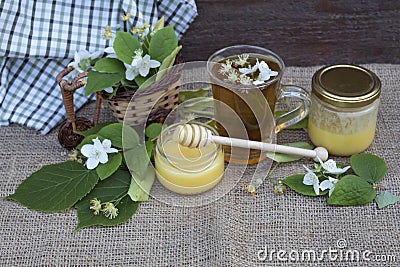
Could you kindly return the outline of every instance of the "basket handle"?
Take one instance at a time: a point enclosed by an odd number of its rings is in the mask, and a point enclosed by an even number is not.
[[[64,79],[64,77],[74,70],[74,67],[70,66],[59,73],[56,78],[56,82],[60,87],[62,95],[63,101],[67,116],[67,120],[71,122],[73,130],[76,131],[76,116],[74,108],[74,102],[73,95],[74,91],[84,86],[86,82],[81,80],[82,78],[87,77],[87,72],[80,73],[70,82]],[[96,125],[98,123],[101,104],[101,97],[99,91],[96,94],[96,103],[93,121],[93,125]]]

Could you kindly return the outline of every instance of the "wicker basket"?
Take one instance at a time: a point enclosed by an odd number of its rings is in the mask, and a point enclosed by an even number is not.
[[[73,101],[73,92],[77,89],[83,87],[85,83],[80,80],[88,75],[86,73],[82,73],[76,76],[70,83],[63,78],[72,71],[74,67],[69,67],[58,74],[56,79],[61,89],[62,95],[67,117],[66,121],[62,123],[59,129],[58,138],[61,145],[68,149],[73,149],[81,142],[82,136],[75,134],[74,131],[78,130],[82,131],[87,129],[98,123],[101,103],[102,100],[107,100],[114,116],[119,122],[123,122],[131,126],[141,125],[145,124],[149,116],[156,114],[158,109],[162,109],[163,113],[168,112],[176,106],[178,101],[179,85],[180,74],[183,67],[176,65],[159,80],[142,90],[137,91],[133,90],[121,92],[110,98],[110,94],[103,91],[96,93],[96,104],[93,121],[80,117],[76,117]]]

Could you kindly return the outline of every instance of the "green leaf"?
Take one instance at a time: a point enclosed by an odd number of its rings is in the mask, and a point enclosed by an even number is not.
[[[152,123],[146,127],[145,132],[145,136],[152,139],[158,137],[162,130],[162,125],[159,123]]]
[[[104,164],[100,163],[96,168],[96,171],[101,180],[103,180],[111,176],[120,166],[122,162],[122,153],[111,153],[113,154],[108,154],[108,162],[107,162]]]
[[[173,24],[163,28],[157,31],[152,38],[150,42],[149,53],[152,59],[156,60],[160,62],[164,62],[162,61],[175,50],[178,45],[178,40],[173,28]]]
[[[156,81],[160,80],[164,75],[168,73],[168,68],[170,68],[174,64],[176,56],[179,52],[181,50],[182,46],[178,46],[177,48],[173,50],[171,54],[166,57],[162,62],[159,68],[159,71],[157,72]]]
[[[280,163],[287,162],[295,161],[300,159],[304,157],[302,156],[292,155],[279,153],[275,153],[269,152],[271,153],[267,153],[267,157],[275,161]],[[283,145],[294,147],[308,149],[313,149],[313,147],[312,145],[305,142],[297,142],[293,143],[287,143]]]
[[[125,73],[126,70],[124,64],[119,60],[115,58],[100,58],[96,63],[94,67],[95,70],[99,72],[108,73]]]
[[[89,71],[88,74],[87,79],[87,83],[84,90],[86,96],[90,95],[92,93],[96,92],[101,91],[106,88],[111,87],[125,77],[125,73],[103,73],[95,71]]]
[[[99,182],[97,186],[83,199],[77,203],[78,224],[74,231],[77,231],[85,227],[97,225],[108,226],[114,226],[128,221],[133,215],[137,211],[139,203],[137,202],[133,202],[127,194],[131,183],[131,176],[129,172],[120,169],[107,179]],[[90,210],[90,200],[96,198],[103,203],[107,202],[113,202],[121,198],[121,200],[116,206],[118,209],[118,216],[112,219],[107,218],[101,213],[97,215],[93,215],[93,210]]]
[[[119,123],[115,123],[104,126],[98,133],[98,135],[110,140],[112,144],[113,147],[122,148],[127,148],[131,147],[136,146],[139,141],[139,137],[135,130],[129,126],[125,124]]]
[[[384,191],[382,192],[376,196],[375,200],[378,205],[378,208],[381,209],[386,207],[387,206],[395,204],[400,201],[400,197],[393,194],[387,191]]]
[[[350,160],[350,164],[354,172],[354,173],[372,183],[376,183],[382,180],[386,174],[387,168],[385,161],[379,157],[371,154],[356,154],[351,156]]]
[[[145,145],[147,153],[149,158],[151,158],[154,145],[152,141],[149,140],[145,142]]]
[[[124,32],[118,31],[114,40],[113,47],[116,54],[119,59],[128,64],[131,64],[132,61],[136,50],[141,48],[141,46],[139,42],[135,37],[130,34],[126,32]]]
[[[153,168],[154,167],[149,166],[148,167],[145,174],[145,178],[141,181],[133,179],[132,179],[128,194],[134,202],[135,201],[147,201],[149,197],[149,194],[155,178],[155,172]]]
[[[107,125],[111,124],[111,122],[108,122],[104,123],[100,123],[92,127],[85,131],[75,131],[75,133],[83,136],[86,137],[90,135],[94,135],[102,128]]]
[[[46,212],[57,212],[64,211],[73,206],[76,202],[84,197],[98,182],[98,177],[95,171],[89,170],[81,164],[73,161],[68,161],[62,163],[44,166],[21,183],[14,194],[7,198],[18,202],[30,209],[38,210]]]
[[[298,175],[293,175],[286,178],[287,179],[282,180],[282,182],[288,186],[297,193],[308,196],[318,196],[327,194],[330,190],[320,191],[320,195],[316,195],[314,191],[313,186],[303,184],[303,182],[304,174],[296,174]]]
[[[290,130],[297,129],[304,129],[308,128],[308,116],[303,119],[295,124],[283,129],[292,129]],[[279,111],[275,111],[274,114],[274,118],[276,119],[285,114],[291,111],[287,110],[281,110]]]
[[[331,205],[348,206],[361,205],[369,203],[373,201],[376,195],[376,192],[372,185],[365,180],[365,179],[355,175],[346,175],[340,180],[335,184],[334,190],[332,194],[328,199],[328,204]]]

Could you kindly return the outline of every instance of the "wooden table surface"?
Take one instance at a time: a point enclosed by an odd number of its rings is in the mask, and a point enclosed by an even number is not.
[[[360,64],[365,63],[400,63],[400,0],[365,0],[361,1],[345,0],[330,1],[326,0],[291,1],[285,0],[248,1],[240,0],[197,0],[198,16],[182,39],[184,57],[186,61],[199,60],[205,60],[215,51],[226,46],[237,44],[249,44],[265,47],[279,54],[284,60],[286,65],[297,66],[325,65],[329,64],[346,63]]]

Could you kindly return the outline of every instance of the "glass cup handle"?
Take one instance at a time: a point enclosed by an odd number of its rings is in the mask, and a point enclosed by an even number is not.
[[[301,104],[292,110],[278,117],[276,120],[275,134],[279,132],[283,129],[295,124],[305,118],[308,114],[311,102],[309,92],[301,87],[294,85],[286,85],[282,84],[280,90],[277,101],[281,101],[285,98],[296,98],[301,100]]]

